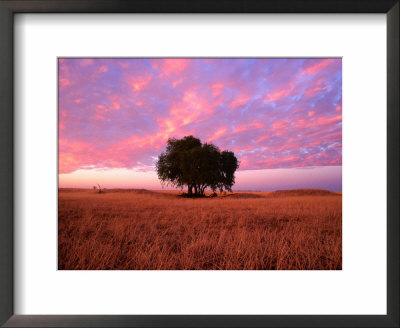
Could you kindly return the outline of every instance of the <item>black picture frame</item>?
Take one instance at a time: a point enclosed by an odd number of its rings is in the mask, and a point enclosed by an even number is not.
[[[271,0],[267,1],[253,0],[204,0],[200,1],[166,0],[40,0],[0,0],[0,187],[0,323],[6,327],[163,327],[167,326],[184,327],[357,327],[399,327],[399,162],[400,138],[399,126],[399,0]],[[13,280],[14,275],[13,264],[14,166],[13,156],[14,152],[13,87],[13,39],[14,17],[15,13],[385,13],[387,17],[387,315],[254,315],[250,316],[240,315],[192,315],[116,315],[14,315]]]

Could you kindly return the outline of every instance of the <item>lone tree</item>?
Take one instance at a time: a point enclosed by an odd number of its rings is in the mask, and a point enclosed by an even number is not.
[[[192,136],[186,136],[182,139],[170,138],[167,143],[166,151],[159,155],[156,167],[158,176],[162,183],[182,188],[187,186],[188,195],[203,196],[207,187],[215,192],[217,189],[221,191],[225,190],[232,191],[232,187],[235,182],[235,178],[234,174],[239,165],[234,153],[229,151],[222,151],[216,146],[210,143],[206,143],[202,144],[200,140]]]

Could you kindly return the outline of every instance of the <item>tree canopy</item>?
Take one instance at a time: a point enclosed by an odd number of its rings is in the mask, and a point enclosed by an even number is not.
[[[238,161],[233,152],[229,151],[222,151],[216,146],[211,143],[206,143],[202,144],[200,140],[192,136],[186,136],[181,139],[172,138],[168,139],[166,151],[160,154],[156,163],[157,174],[162,183],[182,188],[187,186],[189,195],[203,196],[207,187],[214,191],[219,190],[222,192],[224,190],[231,191],[235,181],[234,173],[239,166]]]

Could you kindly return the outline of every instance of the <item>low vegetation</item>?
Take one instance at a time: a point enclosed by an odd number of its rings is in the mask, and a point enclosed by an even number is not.
[[[93,190],[59,189],[58,248],[58,269],[77,270],[107,270],[111,269],[130,270],[194,270],[340,270],[342,266],[342,200],[341,193],[310,190],[270,192],[239,192],[220,194],[216,197],[194,199],[178,197],[181,192],[169,191],[128,190],[107,190],[101,194]]]

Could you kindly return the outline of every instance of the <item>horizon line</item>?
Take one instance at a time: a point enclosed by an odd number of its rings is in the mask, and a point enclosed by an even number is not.
[[[289,191],[298,190],[317,190],[321,191],[338,192],[342,192],[342,190],[333,190],[321,188],[290,188],[286,189],[263,190],[258,189],[256,190],[248,189],[244,189],[232,190],[232,192],[230,193],[237,192],[265,192],[284,191],[291,190]],[[119,187],[115,187],[113,188],[100,188],[103,190],[139,190],[160,191],[181,191],[183,192],[187,190],[185,189],[159,189],[137,188],[129,188]],[[62,187],[58,186],[58,189],[67,189],[88,190],[96,190],[98,189],[79,187]],[[207,190],[205,191],[213,191],[211,190],[205,189]],[[230,192],[228,191],[222,191],[228,193]],[[219,193],[219,189],[218,191],[214,191],[216,192]]]

